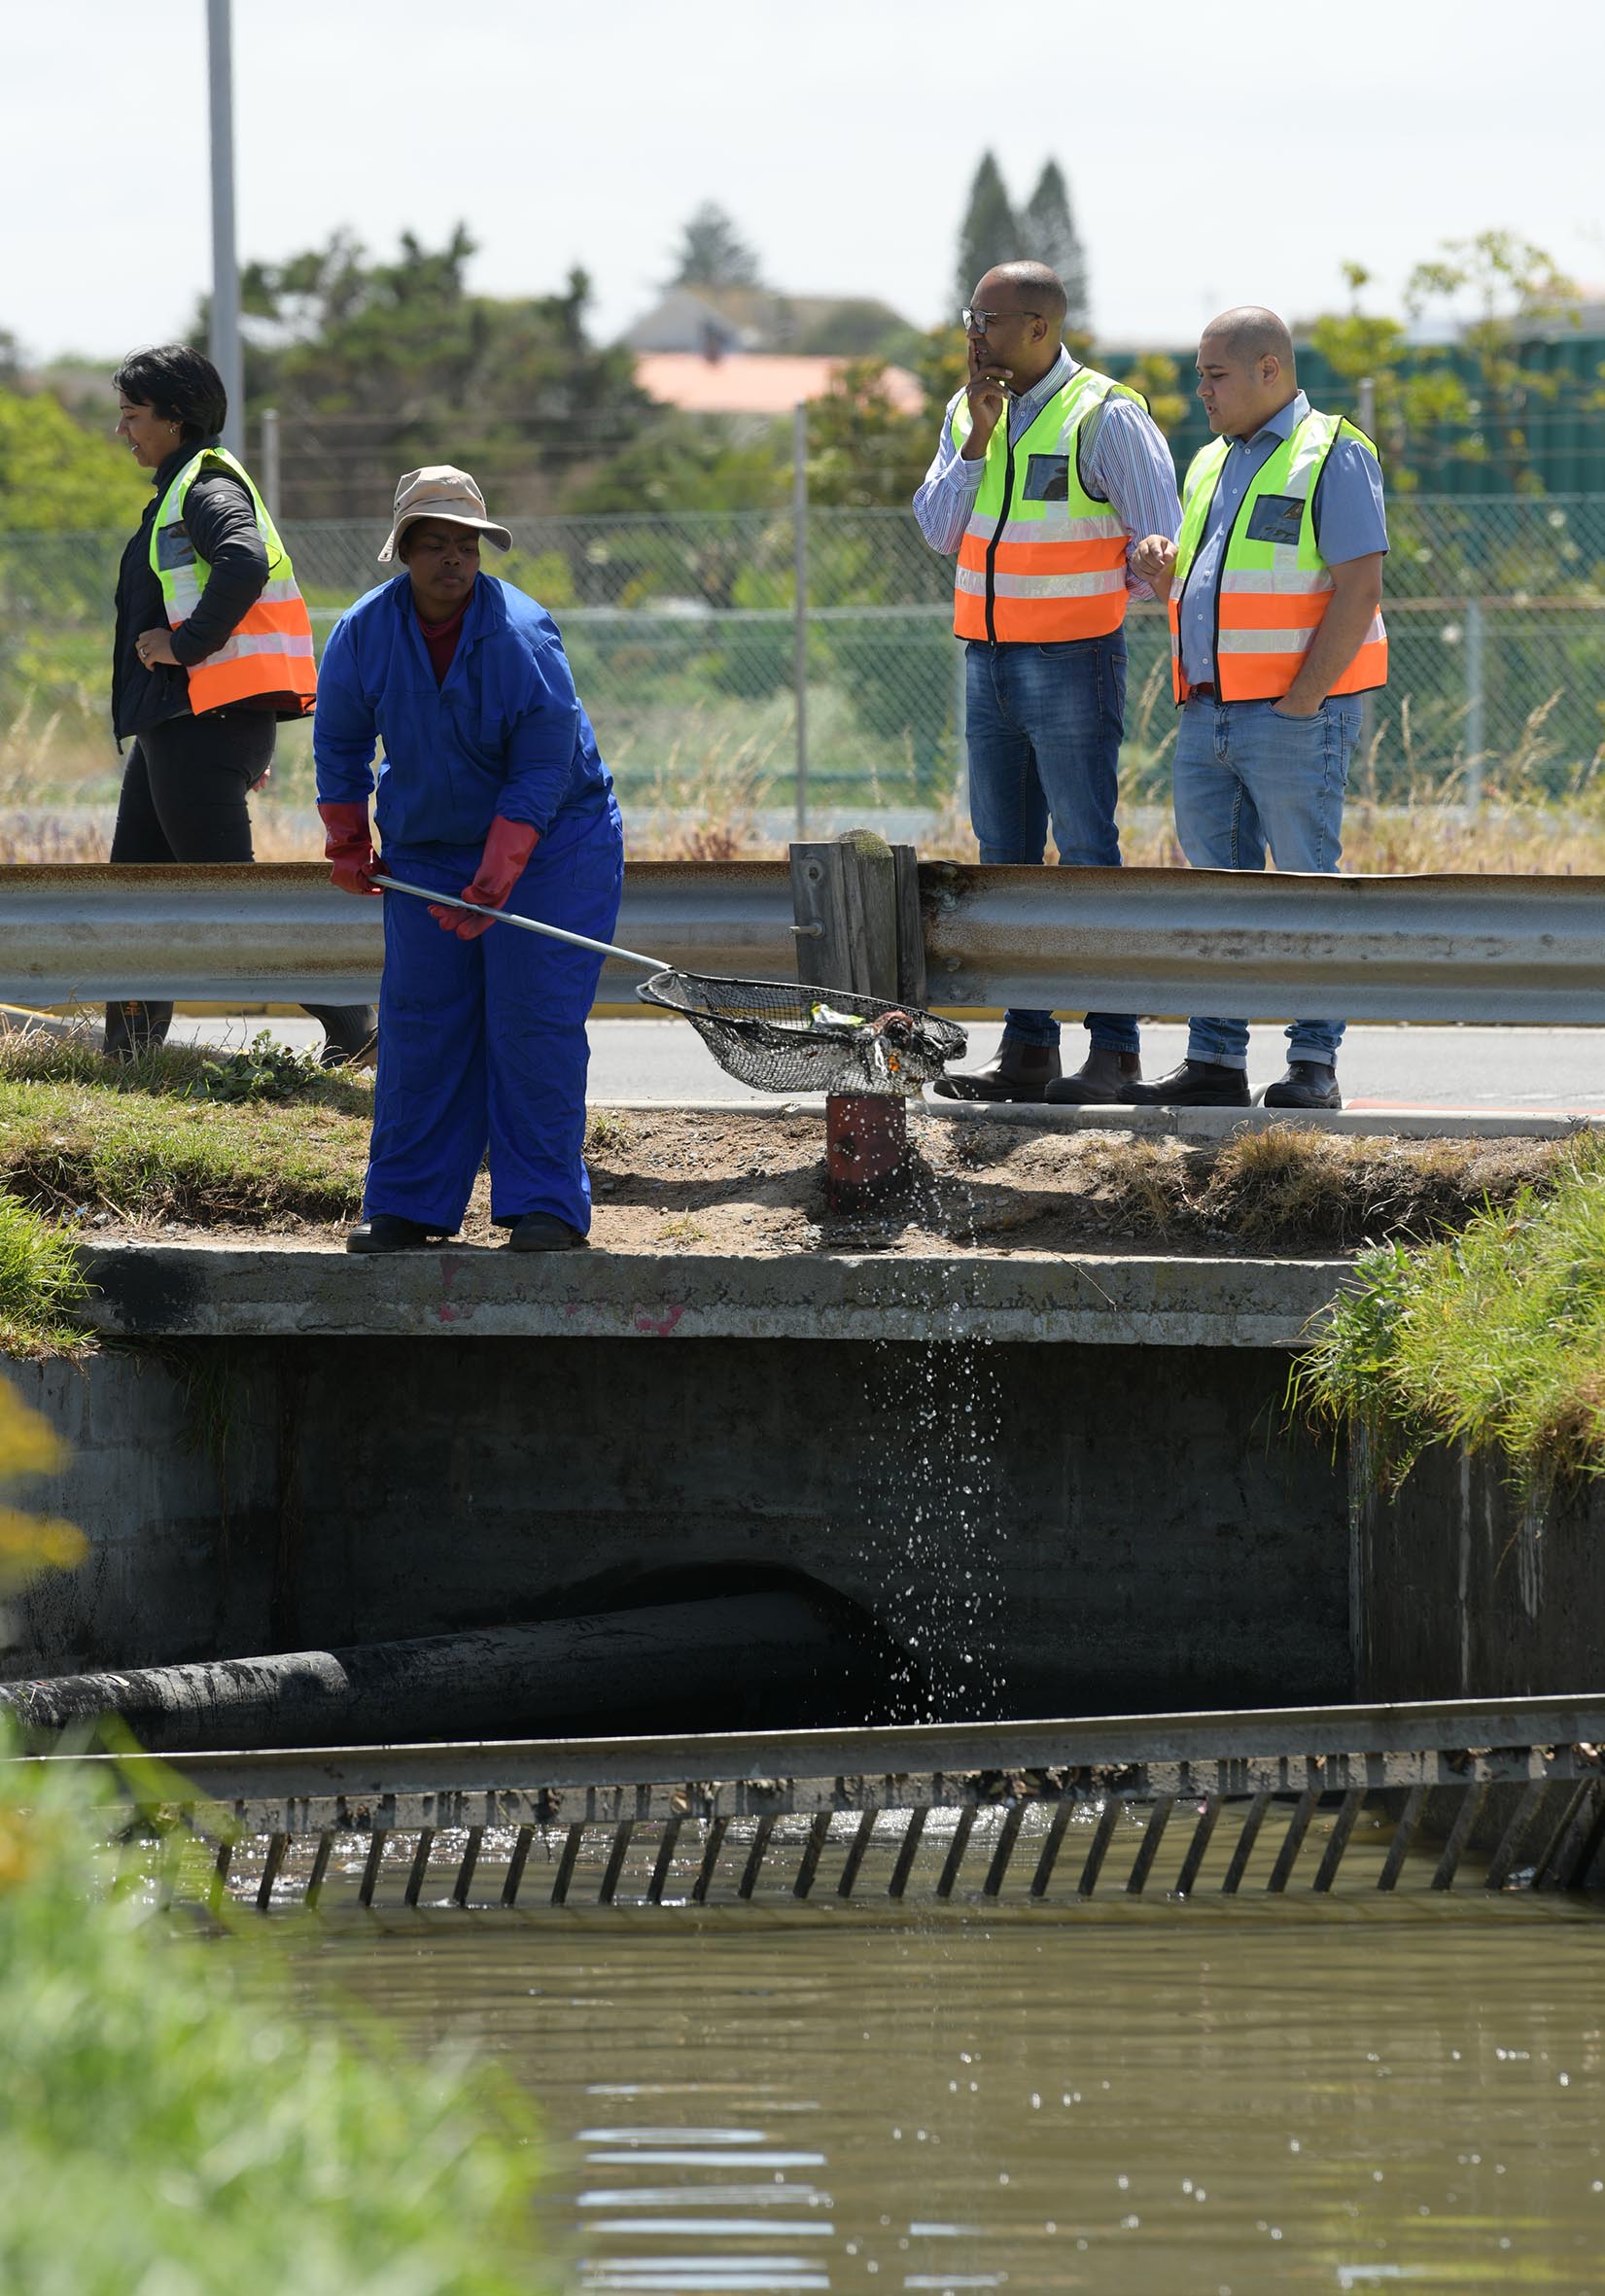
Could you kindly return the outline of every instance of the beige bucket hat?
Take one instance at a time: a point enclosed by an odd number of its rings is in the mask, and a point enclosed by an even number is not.
[[[396,489],[392,531],[378,554],[380,564],[393,561],[400,539],[408,525],[426,518],[477,529],[502,551],[511,549],[510,530],[489,518],[480,489],[471,474],[453,466],[428,466],[403,474]]]

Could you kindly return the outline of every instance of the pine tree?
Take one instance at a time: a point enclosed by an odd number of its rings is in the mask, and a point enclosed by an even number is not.
[[[741,239],[729,215],[714,201],[701,205],[682,227],[681,246],[678,252],[672,285],[694,287],[756,287],[761,284],[757,258],[752,250]]]
[[[978,281],[990,267],[1015,259],[1028,251],[1021,244],[1022,232],[994,155],[986,152],[977,167],[959,239],[956,299],[960,307],[968,303]]]
[[[1058,273],[1067,297],[1066,332],[1085,333],[1090,327],[1087,262],[1084,249],[1076,231],[1065,178],[1057,163],[1050,158],[1044,166],[1036,186],[1020,217],[1022,256],[1046,263]]]

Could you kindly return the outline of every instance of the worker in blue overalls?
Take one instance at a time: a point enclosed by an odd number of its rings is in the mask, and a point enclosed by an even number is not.
[[[551,616],[517,588],[478,571],[481,539],[507,550],[511,535],[491,519],[470,474],[443,465],[409,472],[397,488],[393,528],[379,558],[404,570],[359,601],[334,627],[321,664],[314,736],[318,802],[336,886],[368,896],[379,873],[603,940],[612,938],[622,888],[624,839],[614,794]],[[458,1229],[488,1146],[494,1223],[508,1229],[511,1249],[539,1251],[585,1243],[591,1197],[582,1156],[588,1017],[602,962],[595,955],[461,911],[387,891],[374,1121],[362,1221],[346,1241],[352,1252],[392,1252],[450,1237]],[[379,743],[376,817],[384,859],[376,859],[367,818]]]

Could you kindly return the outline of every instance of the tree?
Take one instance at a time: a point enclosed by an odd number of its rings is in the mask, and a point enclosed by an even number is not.
[[[1188,413],[1189,400],[1181,385],[1181,370],[1175,359],[1163,351],[1147,351],[1137,355],[1115,378],[1136,390],[1146,399],[1153,420],[1162,433],[1169,436],[1182,425]]]
[[[967,304],[980,278],[994,265],[1016,259],[1021,254],[1021,224],[1016,217],[994,157],[989,150],[983,155],[973,179],[959,239],[956,300],[960,307]]]
[[[758,287],[761,283],[757,255],[739,237],[732,219],[716,202],[704,202],[684,225],[671,286],[680,287]]]
[[[1406,492],[1417,483],[1417,472],[1405,464],[1407,442],[1413,435],[1418,440],[1444,424],[1465,420],[1469,395],[1442,350],[1412,349],[1401,321],[1362,311],[1359,297],[1372,277],[1363,265],[1347,261],[1342,266],[1351,300],[1346,313],[1321,315],[1311,330],[1311,345],[1347,388],[1346,413],[1358,420],[1361,383],[1372,384],[1374,435],[1392,487]]]
[[[1523,334],[1555,322],[1578,326],[1581,291],[1545,251],[1510,232],[1489,229],[1470,239],[1444,242],[1442,258],[1415,265],[1405,290],[1407,308],[1416,318],[1430,301],[1470,295],[1478,313],[1461,330],[1461,341],[1477,366],[1480,390],[1465,411],[1478,426],[1459,449],[1462,459],[1493,462],[1516,492],[1543,492],[1542,482],[1531,464],[1528,426],[1532,412],[1560,399],[1566,378],[1521,363],[1518,347]]]
[[[115,407],[108,393],[107,433],[97,435],[77,424],[52,393],[42,391],[25,395],[0,388],[0,530],[16,533],[127,529],[137,522],[148,489],[148,480],[109,434]]]
[[[1073,221],[1065,178],[1056,162],[1049,158],[1019,219],[1020,251],[1029,259],[1046,263],[1058,274],[1065,290],[1067,303],[1066,331],[1085,335],[1091,327],[1086,255]]]
[[[893,404],[887,387],[885,364],[871,359],[846,362],[825,396],[811,401],[808,411],[808,470],[810,503],[823,506],[906,506],[928,467],[933,443],[930,425],[923,415],[908,415]]]
[[[474,243],[461,224],[442,247],[433,250],[406,233],[394,262],[370,262],[360,244],[344,232],[277,265],[252,264],[243,276],[243,302],[252,317],[246,363],[247,401],[278,403],[282,415],[286,507],[293,517],[350,517],[382,513],[399,472],[411,465],[450,460],[471,469],[487,489],[496,481],[503,510],[547,507],[562,486],[634,438],[649,416],[649,403],[635,385],[630,352],[592,345],[584,330],[589,279],[577,269],[553,296],[502,299],[472,294],[465,277]]]

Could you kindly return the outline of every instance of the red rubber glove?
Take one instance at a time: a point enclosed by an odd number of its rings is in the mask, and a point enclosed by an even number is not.
[[[530,824],[496,816],[492,820],[475,877],[463,890],[463,899],[493,909],[504,908],[538,844],[540,833]],[[484,933],[493,920],[471,918],[462,911],[432,906],[430,912],[444,930],[456,933],[460,939],[471,940]]]
[[[348,802],[320,804],[318,810],[327,829],[326,855],[332,863],[331,880],[337,887],[351,894],[379,896],[381,888],[370,882],[371,876],[383,867],[373,852],[366,804]]]

